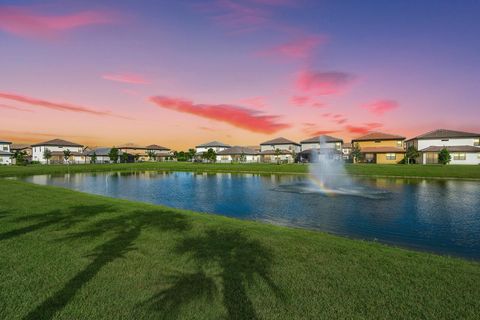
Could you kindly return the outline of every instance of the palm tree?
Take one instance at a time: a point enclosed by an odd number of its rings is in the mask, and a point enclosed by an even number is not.
[[[148,149],[147,154],[149,158],[149,160],[153,160],[154,161],[156,160],[156,156],[157,156],[155,152],[153,150],[149,150]]]
[[[354,164],[355,163],[359,161],[361,159],[362,155],[360,147],[358,143],[355,143],[352,147],[351,155],[353,159]]]
[[[52,156],[52,154],[50,150],[46,148],[43,153],[43,156],[46,160],[47,164],[49,164],[49,160]]]
[[[97,160],[97,156],[95,151],[94,151],[91,157],[91,158],[90,162],[94,164],[95,164]]]
[[[71,151],[68,149],[67,149],[63,151],[65,163],[66,161],[68,165],[69,163],[69,159],[71,155]]]
[[[276,150],[275,148],[275,157],[278,165],[280,163],[279,160],[279,158],[281,154],[281,150],[277,148]]]
[[[196,150],[194,149],[189,149],[188,152],[188,158],[193,162],[195,158],[196,154]]]

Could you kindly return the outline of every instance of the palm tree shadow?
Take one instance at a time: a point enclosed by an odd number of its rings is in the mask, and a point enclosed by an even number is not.
[[[134,243],[141,233],[144,228],[154,228],[160,231],[166,231],[181,232],[189,228],[189,223],[184,216],[177,213],[159,210],[154,210],[150,211],[133,211],[126,214],[118,215],[112,218],[103,219],[90,225],[83,230],[79,232],[72,233],[59,240],[68,241],[91,239],[111,233],[116,234],[111,239],[95,248],[90,256],[93,260],[83,269],[72,278],[59,290],[30,312],[24,319],[28,320],[39,319],[50,319],[54,317],[56,313],[65,307],[68,303],[83,286],[96,276],[101,269],[108,264],[116,260],[125,256],[130,251],[135,250]]]
[[[178,244],[176,251],[180,254],[189,254],[197,266],[197,272],[174,277],[171,287],[158,293],[140,306],[149,305],[152,310],[166,312],[172,317],[178,314],[180,309],[186,304],[195,299],[204,299],[212,296],[211,290],[215,289],[221,295],[228,319],[258,319],[252,302],[247,293],[248,286],[255,284],[257,280],[264,281],[273,292],[277,298],[284,299],[284,295],[271,279],[270,274],[273,257],[270,251],[257,240],[247,238],[240,231],[226,230],[209,230],[200,236],[186,238]],[[203,266],[213,264],[217,265],[221,271],[217,274],[211,276],[212,280],[202,271]],[[213,278],[219,278],[216,282],[222,284],[221,288],[214,286]],[[176,291],[176,295],[171,294]]]

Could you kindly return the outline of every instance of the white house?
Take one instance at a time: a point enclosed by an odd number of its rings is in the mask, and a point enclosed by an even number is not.
[[[91,162],[93,154],[97,155],[96,156],[96,163],[113,163],[110,158],[109,155],[111,148],[107,147],[99,147],[92,150],[89,150],[86,154],[86,160],[89,164]],[[119,156],[119,160],[118,158],[117,163],[120,162],[120,155],[121,157],[123,151],[119,150],[118,154]]]
[[[444,147],[450,152],[451,158],[451,164],[480,164],[480,133],[474,133],[442,129],[438,129],[415,137],[406,141],[407,148],[413,146],[420,152],[420,156],[417,160],[418,163],[425,164],[434,164],[438,163],[438,154]]]
[[[44,156],[45,150],[50,150],[51,157],[48,161],[48,163],[61,163],[65,163],[64,153],[65,149],[70,151],[70,157],[67,161],[70,163],[86,163],[86,156],[83,152],[83,146],[79,144],[72,142],[60,139],[51,140],[35,144],[32,145],[32,161],[37,161],[43,164],[47,163],[47,159],[46,160]]]
[[[195,147],[196,153],[201,155],[202,153],[206,152],[210,149],[212,149],[217,153],[228,148],[231,148],[231,146],[222,142],[217,141],[214,141],[210,142],[198,145]]]
[[[255,163],[260,161],[260,157],[259,152],[251,148],[238,146],[235,146],[230,148],[219,151],[216,156],[216,163],[229,163],[233,162],[248,163]]]
[[[296,153],[300,152],[301,150],[301,146],[300,144],[282,137],[277,138],[272,140],[266,141],[260,144],[260,150],[261,152],[268,151],[274,151],[278,149],[281,150],[288,151],[291,153],[295,152]]]
[[[0,140],[0,165],[7,165],[12,163],[12,158],[11,158],[13,154],[11,153],[10,148],[11,142],[5,141]]]
[[[334,148],[336,150],[340,152],[342,149],[343,140],[339,138],[334,137],[327,135],[320,135],[322,136],[317,136],[304,140],[300,142],[302,151],[313,149],[319,149],[322,147]]]

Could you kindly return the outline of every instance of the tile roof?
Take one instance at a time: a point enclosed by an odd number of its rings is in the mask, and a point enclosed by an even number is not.
[[[260,144],[261,145],[273,145],[292,144],[297,145],[299,146],[300,144],[296,142],[290,140],[283,137],[278,137],[280,138],[271,139],[273,140],[266,141]]]
[[[418,136],[410,139],[408,140],[421,139],[431,139],[452,138],[463,138],[476,137],[480,137],[480,133],[473,133],[469,132],[457,131],[445,129],[437,129]]]
[[[405,137],[398,135],[389,134],[380,132],[370,132],[365,135],[352,139],[352,142],[359,141],[381,140],[403,140],[406,138]]]
[[[146,149],[151,150],[170,150],[170,149],[165,147],[154,144],[146,146]]]
[[[360,150],[363,153],[405,153],[405,150],[402,148],[386,146],[384,147],[365,147]]]
[[[32,147],[39,146],[63,146],[78,147],[82,147],[82,145],[72,142],[66,140],[58,139],[54,139],[52,140],[51,140],[35,144],[32,144]]]
[[[27,149],[31,147],[29,144],[12,144],[10,147],[11,150],[18,150]]]
[[[239,155],[243,154],[248,155],[257,155],[260,153],[259,152],[253,149],[246,147],[239,146],[235,146],[230,148],[229,148],[218,152],[217,155]]]
[[[223,147],[230,148],[231,146],[222,142],[216,141],[213,141],[205,143],[195,146],[198,148],[199,147]]]
[[[133,143],[126,143],[117,147],[117,148],[122,149],[147,149],[145,148],[147,147],[143,146]]]
[[[471,152],[475,153],[480,152],[480,147],[471,146],[465,145],[461,146],[430,146],[419,151],[424,152],[439,152],[444,148],[445,148],[450,152]]]
[[[316,136],[302,141],[299,143],[319,143],[321,139],[326,142],[328,143],[335,142],[342,142],[343,144],[343,139],[334,137],[327,135],[323,135],[319,136]]]

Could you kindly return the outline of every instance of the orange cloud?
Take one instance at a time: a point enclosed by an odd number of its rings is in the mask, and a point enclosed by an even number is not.
[[[3,104],[0,104],[0,108],[6,109],[19,111],[26,112],[32,112],[32,110],[22,108],[14,106],[7,105]]]
[[[112,116],[124,118],[126,117],[118,116],[113,114],[108,111],[103,111],[97,110],[87,107],[75,105],[67,103],[60,103],[43,100],[25,96],[9,93],[4,92],[0,92],[0,98],[24,103],[40,107],[59,111],[68,112],[76,112],[89,114],[99,116]]]
[[[271,56],[276,57],[297,59],[308,58],[316,47],[326,42],[326,37],[322,36],[315,35],[311,36],[308,36],[297,39],[265,50],[258,53],[261,56]]]
[[[42,38],[51,37],[59,33],[85,26],[93,25],[106,24],[114,22],[113,15],[107,12],[93,11],[84,11],[76,13],[63,15],[46,15],[35,12],[31,7],[9,6],[0,6],[0,30],[9,33],[20,36]]]
[[[121,74],[106,74],[101,76],[102,79],[118,82],[134,84],[146,84],[150,83],[149,81],[142,76],[137,74],[125,74],[119,73]]]
[[[296,80],[296,85],[299,90],[305,93],[317,95],[329,95],[339,93],[343,91],[346,87],[352,83],[355,78],[354,76],[348,73],[335,71],[321,72],[323,71],[311,71],[307,70],[299,73]]]
[[[369,110],[372,113],[378,115],[382,115],[387,112],[391,111],[399,107],[398,103],[396,101],[392,100],[379,100],[369,103],[363,105],[362,108]]]
[[[345,126],[346,130],[351,133],[360,134],[365,134],[375,129],[379,128],[383,126],[383,124],[379,123],[367,123],[361,126],[355,126],[349,125]]]
[[[245,129],[253,132],[264,133],[274,133],[291,126],[287,124],[277,122],[278,116],[272,115],[263,115],[258,111],[241,107],[225,104],[195,104],[191,101],[177,98],[173,98],[162,96],[155,96],[148,99],[153,103],[162,108],[190,114],[209,119],[227,123],[239,128]]]

